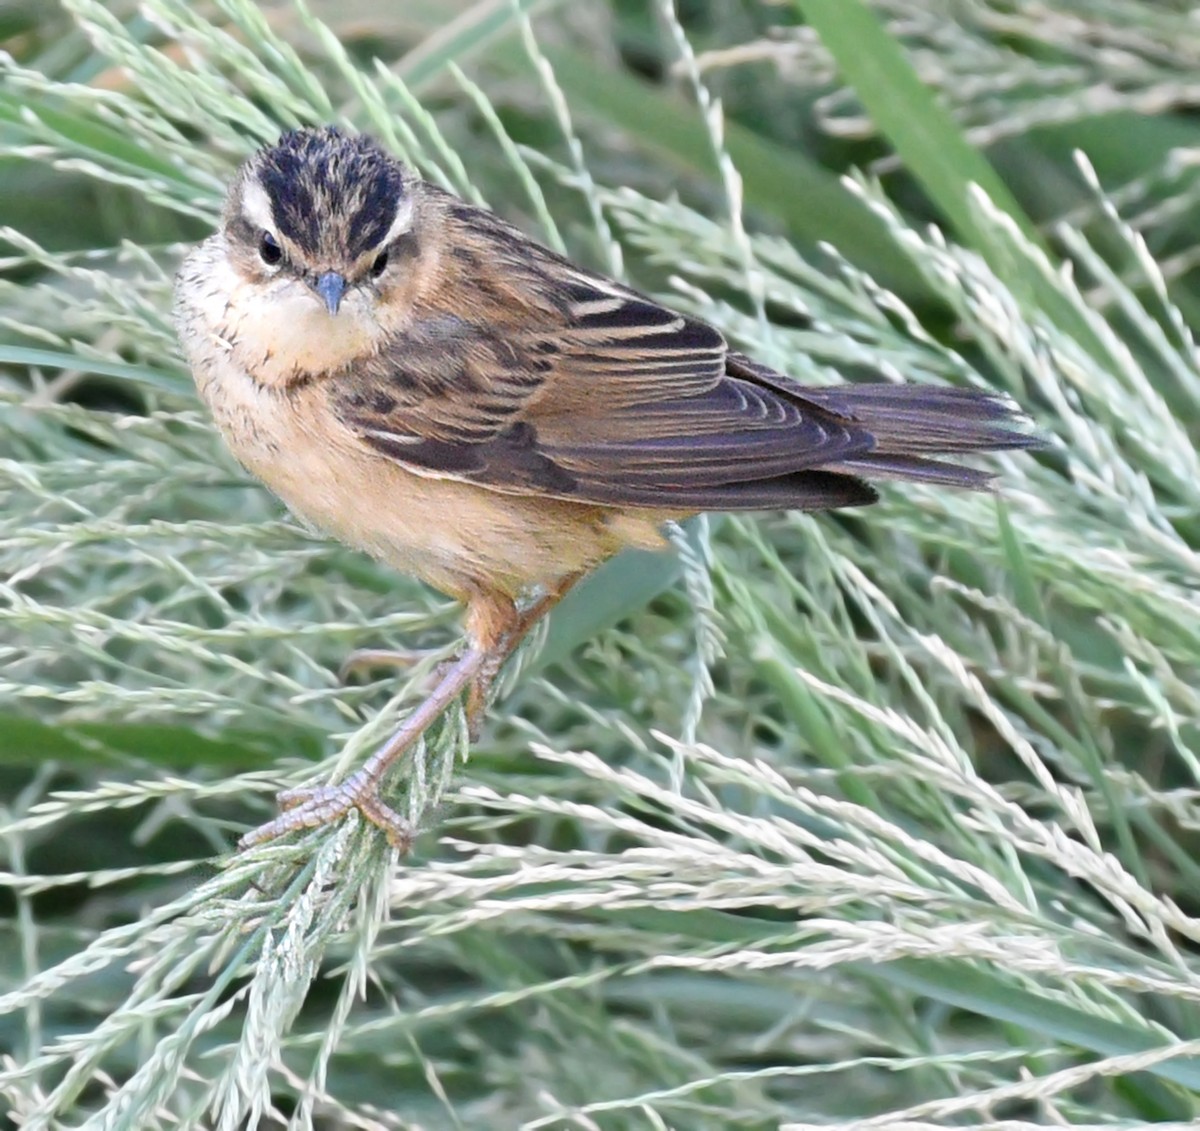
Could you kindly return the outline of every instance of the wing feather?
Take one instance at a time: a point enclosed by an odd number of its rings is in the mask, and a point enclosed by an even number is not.
[[[849,459],[870,449],[870,436],[847,429],[834,414],[727,372],[728,348],[719,331],[601,279],[585,288],[576,269],[568,301],[560,309],[502,330],[442,314],[408,327],[403,337],[332,391],[340,417],[371,447],[420,473],[451,475],[502,492],[542,493],[591,503],[676,508],[769,506],[802,493],[797,473],[824,463]],[[813,498],[863,502],[874,496],[855,480],[829,475],[811,482]]]
[[[979,471],[925,458],[935,454],[1031,445],[1031,437],[1003,427],[1014,422],[1011,403],[973,391],[882,385],[806,388],[730,349],[718,330],[539,248],[491,215],[473,211],[473,239],[488,233],[497,267],[486,284],[495,298],[498,275],[508,286],[487,319],[472,320],[443,310],[424,310],[377,355],[331,386],[335,410],[365,444],[418,473],[459,478],[499,492],[548,495],[601,505],[653,507],[681,513],[699,509],[813,508],[870,503],[875,493],[859,476],[878,475],[980,487],[988,478]]]

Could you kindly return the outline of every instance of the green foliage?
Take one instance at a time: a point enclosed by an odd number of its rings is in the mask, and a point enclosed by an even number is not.
[[[722,0],[668,6],[406,3],[402,14],[326,27],[308,8],[147,0],[137,8],[64,0],[65,14],[17,4],[0,19],[0,363],[0,932],[0,1101],[22,1126],[625,1127],[1191,1125],[1200,1093],[1198,830],[1200,368],[1187,320],[1196,307],[1195,122],[1172,112],[1189,104],[1200,28],[1182,9],[1130,0],[745,4]],[[541,237],[709,319],[765,361],[808,382],[863,377],[1000,386],[1021,400],[1052,444],[1044,454],[997,457],[997,496],[894,487],[871,512],[702,522],[675,534],[677,554],[618,558],[570,595],[466,763],[453,717],[396,781],[424,834],[405,860],[354,821],[237,855],[235,837],[271,814],[276,789],[345,771],[393,725],[455,642],[454,609],[416,584],[298,528],[227,456],[198,406],[169,324],[171,274],[186,246],[209,229],[236,161],[284,125],[334,120],[375,133],[436,181],[512,215]],[[335,673],[352,647],[431,644],[414,670],[349,687]]]

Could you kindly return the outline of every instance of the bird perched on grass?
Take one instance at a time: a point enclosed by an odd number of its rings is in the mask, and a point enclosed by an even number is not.
[[[585,573],[625,547],[661,548],[661,524],[703,511],[813,510],[864,505],[877,499],[869,479],[889,478],[973,489],[987,485],[988,473],[937,457],[1031,446],[1008,399],[982,391],[892,384],[808,388],[732,349],[717,329],[553,253],[495,215],[427,183],[370,138],[326,128],[294,130],[251,156],[232,181],[219,230],[186,258],[176,281],[176,314],[180,338],[200,393],[235,457],[298,514],[319,528],[464,602],[467,645],[422,703],[364,765],[341,784],[286,793],[281,816],[244,837],[243,845],[334,820],[356,807],[400,846],[409,843],[411,828],[379,795],[388,767],[462,694],[477,725],[497,671],[527,633]]]

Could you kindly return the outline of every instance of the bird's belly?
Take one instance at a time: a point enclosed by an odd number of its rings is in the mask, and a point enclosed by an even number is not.
[[[197,384],[233,454],[297,514],[313,526],[461,600],[475,594],[500,591],[514,597],[534,585],[549,586],[596,564],[627,545],[661,545],[655,519],[558,499],[501,493],[437,475],[419,474],[371,450],[341,424],[327,404],[320,383],[289,390],[261,386],[250,380],[229,358],[196,368]]]

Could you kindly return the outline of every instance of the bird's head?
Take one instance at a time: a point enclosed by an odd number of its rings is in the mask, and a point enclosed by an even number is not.
[[[230,188],[220,230],[236,294],[230,297],[238,342],[266,360],[281,382],[343,367],[372,350],[405,314],[419,279],[422,254],[420,182],[409,169],[371,138],[330,127],[286,132],[276,144],[260,149],[243,165]]]

